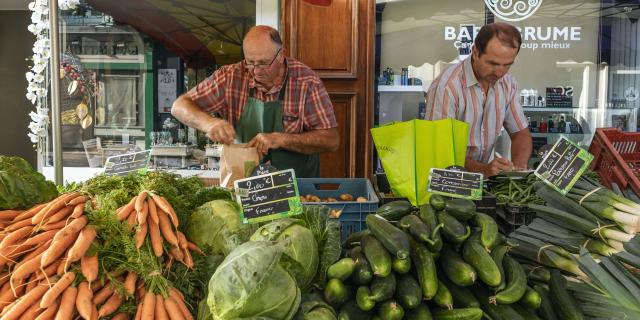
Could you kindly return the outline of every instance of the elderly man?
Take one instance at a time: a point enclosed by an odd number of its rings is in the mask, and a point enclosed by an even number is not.
[[[244,143],[254,147],[264,156],[263,161],[267,161],[280,170],[294,168],[298,177],[317,177],[319,173],[319,153],[335,151],[339,146],[339,135],[332,105],[322,82],[312,70],[300,62],[286,57],[278,31],[268,26],[255,26],[246,35],[243,42],[244,60],[238,63],[221,67],[210,76],[173,103],[172,115],[188,126],[203,131],[211,140],[226,144],[235,142]],[[217,113],[222,117],[213,117],[211,113]]]
[[[470,57],[447,69],[434,80],[427,93],[426,104],[426,120],[454,118],[469,124],[470,128],[467,155],[465,166],[467,170],[482,173],[486,176],[492,176],[501,172],[516,169],[526,169],[532,150],[532,141],[527,121],[519,101],[519,96],[515,79],[508,72],[518,54],[522,41],[520,33],[514,26],[504,23],[492,23],[482,27],[476,37]],[[511,161],[500,157],[494,157],[494,149],[496,141],[503,127],[507,130],[511,139]]]

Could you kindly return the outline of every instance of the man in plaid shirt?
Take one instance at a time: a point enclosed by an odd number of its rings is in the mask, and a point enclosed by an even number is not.
[[[225,144],[244,143],[256,148],[263,157],[263,161],[267,161],[280,170],[295,168],[297,177],[317,177],[319,173],[319,153],[336,151],[340,143],[333,107],[325,88],[318,76],[308,67],[300,62],[285,56],[282,42],[277,30],[267,26],[255,26],[246,35],[243,42],[244,60],[238,63],[221,67],[210,76],[188,92],[179,97],[173,104],[172,115],[188,126],[203,131],[211,140]],[[212,113],[221,115],[215,118]]]

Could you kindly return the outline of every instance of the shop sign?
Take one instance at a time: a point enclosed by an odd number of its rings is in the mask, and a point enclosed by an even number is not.
[[[104,173],[108,175],[126,175],[132,172],[148,169],[149,165],[151,150],[142,151],[113,156],[107,158],[104,166],[105,170]]]
[[[292,216],[302,213],[302,205],[300,201],[298,189],[294,169],[286,170],[274,172],[243,179],[235,180],[234,185],[236,192],[236,199],[241,207],[241,219],[243,223],[257,223]]]
[[[526,19],[535,13],[542,3],[542,0],[534,0],[522,1],[524,0],[514,1],[488,0],[484,0],[485,4],[493,14],[503,20],[514,22]]]
[[[172,104],[176,100],[177,96],[177,69],[158,69],[158,113],[170,113]]]
[[[593,159],[591,154],[563,136],[558,140],[544,158],[536,170],[535,175],[540,179],[565,196],[587,168]]]
[[[483,186],[483,174],[452,170],[432,168],[429,174],[429,178],[427,184],[427,191],[431,193],[457,198],[462,198],[474,200],[479,200],[482,198]]]

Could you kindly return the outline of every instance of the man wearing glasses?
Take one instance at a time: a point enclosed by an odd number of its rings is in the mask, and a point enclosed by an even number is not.
[[[245,143],[256,148],[263,157],[263,162],[270,161],[272,165],[281,170],[294,168],[297,177],[319,177],[319,153],[335,151],[339,146],[339,135],[332,105],[322,82],[310,68],[298,61],[285,57],[281,39],[276,29],[266,26],[255,26],[248,32],[243,41],[243,51],[245,59],[239,63],[223,66],[173,103],[172,115],[188,126],[205,132],[210,139],[224,144]],[[209,113],[219,113],[221,118],[213,117]]]

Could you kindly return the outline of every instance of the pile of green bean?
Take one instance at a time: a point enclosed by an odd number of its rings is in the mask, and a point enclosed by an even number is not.
[[[531,204],[544,204],[544,200],[537,196],[532,184],[537,181],[537,177],[533,174],[530,174],[523,178],[501,177],[497,177],[492,183],[490,192],[495,195],[497,204],[503,205],[506,204],[516,205]]]

